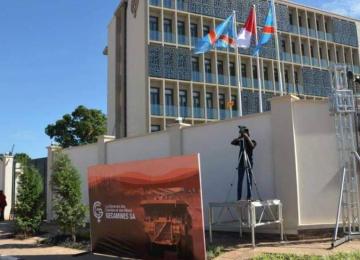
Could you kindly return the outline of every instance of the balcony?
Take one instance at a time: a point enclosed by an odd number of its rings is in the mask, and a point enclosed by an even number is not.
[[[311,61],[309,57],[305,56],[302,57],[303,63],[305,65],[311,66]]]
[[[161,32],[159,31],[150,30],[150,40],[155,41],[161,41]]]
[[[293,84],[287,83],[286,83],[285,87],[286,93],[296,93],[295,90],[295,88]]]
[[[197,37],[191,37],[191,45],[192,47],[196,47],[201,40],[201,38]]]
[[[170,105],[166,105],[165,110],[166,116],[175,117],[177,116],[177,107],[175,106]]]
[[[164,32],[164,41],[170,43],[175,43],[175,35],[173,33],[169,32]]]
[[[299,33],[298,28],[298,26],[292,25],[291,24],[289,28],[291,33],[298,34]]]
[[[242,87],[245,88],[252,88],[252,85],[251,78],[249,78],[243,77],[242,80]]]
[[[186,118],[191,117],[191,109],[185,106],[180,106],[180,117]]]
[[[255,89],[259,89],[259,80],[257,79],[253,79],[253,85]]]
[[[163,0],[163,6],[164,8],[175,9],[175,1],[173,0]]]
[[[312,66],[319,67],[320,67],[319,60],[316,58],[311,58]]]
[[[218,110],[214,108],[207,108],[207,118],[210,119],[217,119],[218,117]]]
[[[267,90],[273,90],[273,85],[272,81],[266,80],[264,80],[263,83],[263,88]]]
[[[360,74],[360,66],[354,65],[353,68],[353,72],[356,74]]]
[[[300,34],[303,35],[307,36],[308,35],[307,32],[307,28],[303,27],[299,27]]]
[[[215,78],[216,79],[215,75],[211,73],[206,72],[205,74],[206,82],[207,83],[214,83],[216,82]]]
[[[291,54],[286,52],[281,52],[280,57],[281,55],[281,60],[285,61],[292,62]]]
[[[324,59],[320,59],[320,64],[322,68],[328,68],[328,61]]]
[[[330,33],[326,33],[326,37],[327,41],[333,41],[333,35]]]
[[[161,0],[150,0],[150,5],[155,6],[160,6],[161,4]]]
[[[230,82],[231,86],[237,86],[238,85],[238,81],[236,76],[230,76]]]
[[[302,85],[296,84],[295,86],[295,90],[297,94],[304,94],[304,87]]]
[[[312,29],[307,30],[309,31],[309,36],[313,38],[317,38],[317,35],[316,30]]]
[[[280,92],[280,83],[279,82],[275,82],[275,91]]]
[[[189,43],[189,38],[187,36],[183,35],[178,35],[178,44],[181,45],[188,45]]]
[[[220,118],[221,120],[225,119],[230,118],[230,112],[229,110],[221,109],[220,110]]]
[[[228,85],[228,77],[222,74],[218,74],[218,84],[221,85]]]
[[[293,54],[292,56],[293,58],[293,62],[296,63],[301,64],[301,56],[297,54]]]
[[[326,33],[321,31],[318,31],[318,38],[322,40],[326,40]]]
[[[157,116],[161,116],[163,113],[163,106],[158,104],[151,104],[151,115]]]
[[[195,118],[204,118],[204,108],[196,107],[194,107],[193,110],[194,115],[192,116]]]
[[[203,81],[203,77],[201,72],[196,71],[192,71],[192,81],[198,82],[202,82]]]

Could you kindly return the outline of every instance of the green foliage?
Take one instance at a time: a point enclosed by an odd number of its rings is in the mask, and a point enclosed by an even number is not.
[[[53,202],[54,200],[54,211],[56,216],[56,220],[63,234],[70,234],[74,243],[76,240],[76,232],[78,228],[85,225],[85,221],[86,207],[81,202],[81,183],[80,176],[68,157],[64,154],[60,153],[55,153],[55,161],[53,167],[52,185],[54,193]]]
[[[312,255],[305,255],[285,254],[278,254],[266,253],[261,255],[254,258],[252,259],[257,260],[340,260],[344,259],[351,260],[355,260],[360,259],[360,252],[353,252],[351,253],[339,253],[331,255],[322,256]]]
[[[224,247],[222,246],[214,246],[210,245],[207,250],[207,258],[209,259],[213,259],[220,255],[220,254],[224,252]]]
[[[24,165],[30,164],[28,163],[31,161],[31,157],[28,154],[24,153],[16,153],[14,157],[14,159],[15,161],[20,163]]]
[[[89,109],[83,106],[79,106],[70,114],[66,114],[59,120],[57,120],[55,124],[50,124],[46,127],[45,132],[50,138],[52,138],[64,148],[71,146],[77,146],[83,144],[93,143],[97,141],[97,137],[106,133],[106,116],[99,110],[93,109]]]
[[[23,168],[23,173],[20,175],[19,180],[16,209],[16,216],[15,223],[17,231],[25,236],[25,237],[32,234],[38,232],[41,224],[43,213],[43,185],[42,178],[37,169],[30,165],[25,161],[22,166]]]

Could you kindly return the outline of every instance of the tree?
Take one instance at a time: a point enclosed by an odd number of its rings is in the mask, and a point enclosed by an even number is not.
[[[15,221],[16,229],[26,237],[27,236],[35,233],[39,230],[44,212],[43,207],[43,185],[42,178],[40,174],[36,168],[30,165],[30,161],[23,161],[22,164],[23,173],[22,173],[19,178],[17,199],[16,210],[16,217]]]
[[[79,106],[70,114],[66,114],[59,120],[57,120],[55,124],[50,124],[46,127],[45,132],[50,138],[52,138],[64,148],[71,146],[77,146],[83,144],[93,143],[97,141],[97,137],[106,133],[106,116],[99,110],[93,109],[89,109],[83,106]]]
[[[20,163],[24,165],[27,165],[31,160],[31,158],[28,154],[24,153],[16,153],[14,157],[15,161]]]
[[[63,234],[70,234],[74,243],[76,241],[76,230],[80,227],[85,225],[86,206],[81,203],[82,192],[81,194],[81,184],[80,175],[72,164],[68,156],[59,152],[55,154],[55,159],[53,167],[52,186],[54,194],[53,200],[54,204],[54,210],[56,217],[56,221],[60,228]]]

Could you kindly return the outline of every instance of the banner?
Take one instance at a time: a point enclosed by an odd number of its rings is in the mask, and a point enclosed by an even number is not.
[[[199,160],[199,155],[173,157],[150,160],[129,162],[110,165],[98,165],[89,168],[88,177],[92,252],[113,255],[123,257],[147,259],[205,259],[205,245]]]

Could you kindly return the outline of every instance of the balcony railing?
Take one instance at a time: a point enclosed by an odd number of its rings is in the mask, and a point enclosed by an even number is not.
[[[249,78],[243,77],[242,80],[242,87],[246,88],[250,88],[252,87],[251,84],[252,86],[251,79]]]
[[[177,10],[183,11],[187,11],[186,7],[185,2],[184,0],[177,0]]]
[[[322,68],[328,68],[328,61],[324,59],[320,59],[320,64]]]
[[[292,25],[290,25],[289,29],[291,30],[289,31],[295,34],[298,34],[299,33],[298,30],[298,26]]]
[[[295,90],[297,94],[304,94],[304,87],[302,85],[296,84],[295,86]]]
[[[303,27],[299,27],[300,34],[307,36],[307,28]]]
[[[263,83],[263,88],[267,90],[273,90],[273,82],[268,80],[264,80]]]
[[[286,83],[285,87],[286,93],[295,93],[295,88],[293,84],[287,83]]]
[[[161,4],[161,0],[150,0],[150,5],[155,6],[160,6]]]
[[[210,119],[217,119],[218,117],[218,110],[214,108],[207,108],[207,118]]]
[[[279,82],[275,82],[274,86],[275,84],[275,91],[281,92],[280,91],[280,83]]]
[[[357,74],[360,74],[360,66],[358,66],[354,65],[353,68],[353,72]]]
[[[253,79],[253,85],[255,89],[259,89],[259,80],[257,79]]]
[[[230,76],[230,82],[231,86],[237,86],[238,84],[237,77],[235,76]]]
[[[163,0],[163,7],[165,8],[174,9],[175,7],[175,1],[173,0]]]
[[[297,54],[292,54],[293,60],[294,63],[298,63],[301,64],[301,56]]]
[[[201,39],[202,38],[196,37],[191,37],[191,45],[192,47],[196,47],[199,42]]]
[[[311,64],[310,58],[306,56],[304,56],[302,57],[303,63],[303,64],[308,65],[310,66]]]
[[[286,52],[281,52],[280,57],[281,55],[281,60],[286,61],[292,62],[291,54]]]
[[[178,44],[183,45],[188,45],[189,43],[189,38],[187,36],[183,35],[178,35]]]
[[[230,112],[229,110],[221,109],[220,110],[220,118],[221,120],[225,119],[230,118]]]
[[[333,35],[330,33],[326,33],[326,37],[327,41],[333,41]]]
[[[320,67],[319,60],[316,58],[311,58],[312,64],[312,66]]]
[[[180,117],[185,117],[183,118],[191,117],[191,109],[185,106],[180,106]]]
[[[209,83],[215,83],[215,80],[216,78],[214,74],[206,72],[205,74],[206,82]]]
[[[218,74],[218,84],[223,85],[228,85],[228,77],[226,75],[222,74]]]
[[[201,72],[196,71],[192,71],[192,81],[198,82],[202,82],[203,81],[203,77]]]
[[[151,115],[160,116],[163,114],[163,106],[158,104],[151,104]]]
[[[204,108],[196,107],[194,107],[193,110],[193,117],[196,118],[204,118]]]
[[[322,40],[326,40],[326,33],[322,31],[318,31],[318,38]]]
[[[164,41],[170,43],[175,43],[175,35],[173,33],[169,32],[164,32]]]
[[[157,41],[161,41],[161,33],[160,31],[150,30],[150,40]]]
[[[317,38],[316,30],[313,29],[309,29],[309,36],[315,38]]]
[[[172,105],[166,105],[165,109],[166,115],[167,116],[176,117],[177,115],[177,107]]]

